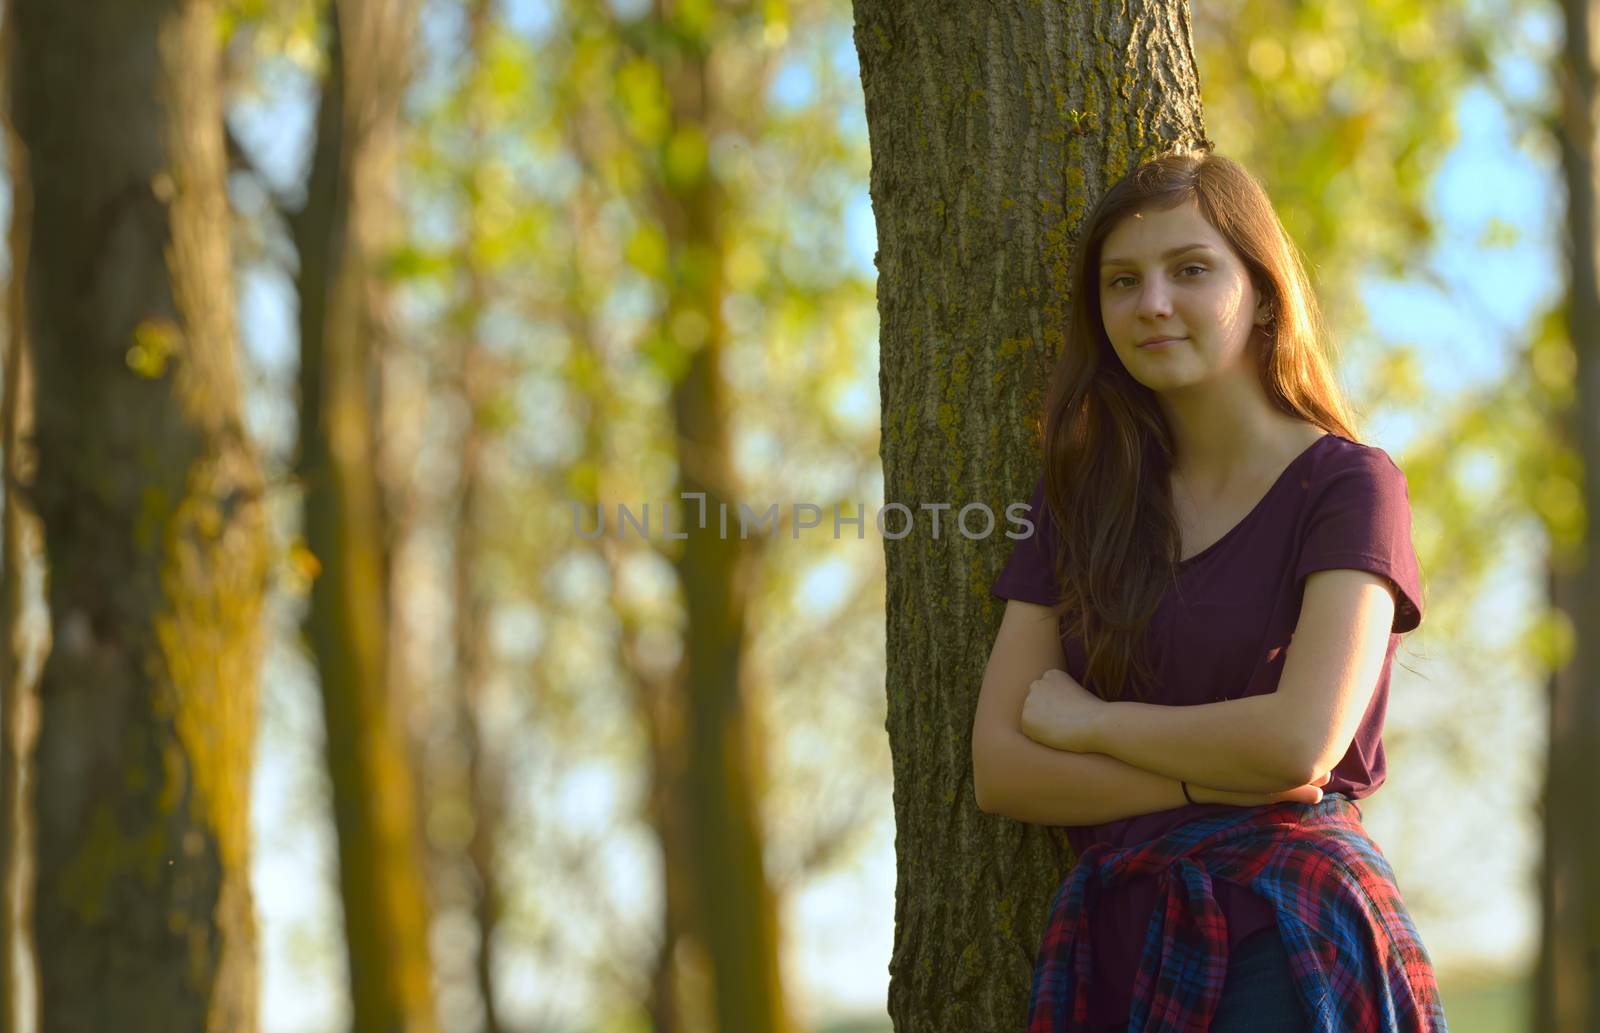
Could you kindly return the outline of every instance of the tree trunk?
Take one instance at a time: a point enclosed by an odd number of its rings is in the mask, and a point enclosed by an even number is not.
[[[1600,751],[1600,657],[1595,636],[1586,633],[1600,618],[1600,576],[1593,550],[1600,537],[1600,328],[1600,258],[1597,254],[1596,179],[1597,44],[1590,32],[1600,11],[1595,0],[1565,0],[1566,42],[1560,70],[1562,103],[1560,135],[1563,174],[1567,187],[1570,279],[1566,324],[1577,362],[1576,412],[1558,415],[1584,470],[1587,555],[1572,564],[1551,555],[1553,603],[1567,611],[1578,634],[1572,662],[1550,679],[1549,757],[1544,798],[1545,848],[1541,876],[1541,900],[1544,923],[1534,999],[1535,1028],[1574,1033],[1600,1033],[1600,819],[1593,793],[1593,759]]]
[[[42,603],[37,597],[43,581],[42,532],[28,496],[19,486],[34,481],[34,381],[22,298],[25,276],[10,276],[6,288],[6,350],[0,413],[4,474],[0,571],[0,1033],[22,1033],[36,1029],[38,985],[32,938],[35,840],[31,806],[31,770],[39,717],[38,670],[49,644],[30,634],[29,614]],[[23,149],[8,111],[5,123],[14,214],[33,211]],[[14,215],[10,227],[10,269],[27,269],[30,218]],[[5,66],[13,62],[16,19],[8,13],[0,41]]]
[[[465,328],[458,357],[457,388],[468,415],[459,452],[460,490],[455,543],[455,666],[457,689],[448,695],[455,708],[455,728],[466,765],[465,788],[472,814],[471,833],[462,859],[469,873],[473,897],[470,902],[477,938],[473,977],[483,1009],[482,1033],[501,1033],[505,1029],[495,990],[493,942],[505,911],[497,861],[505,798],[503,767],[484,722],[486,691],[493,674],[491,627],[493,604],[484,586],[485,526],[489,487],[485,482],[484,454],[489,445],[488,409],[507,375],[479,338],[480,317],[489,306],[491,291],[477,245],[477,231],[486,221],[481,211],[482,192],[467,186],[468,232],[457,257],[464,288],[460,325]],[[469,57],[474,66],[474,84],[481,84],[487,75],[489,33],[495,30],[490,0],[471,0],[467,9]],[[468,105],[469,175],[481,175],[486,148],[488,98],[479,90],[470,92]]]
[[[701,312],[714,325],[672,391],[680,448],[678,493],[704,493],[708,529],[691,531],[675,561],[689,616],[678,688],[689,697],[685,710],[687,757],[685,778],[673,779],[667,769],[663,788],[683,790],[688,822],[696,930],[702,934],[712,970],[717,1033],[787,1033],[792,1027],[784,1003],[780,970],[777,903],[765,871],[759,815],[761,777],[752,720],[740,669],[753,554],[735,534],[714,537],[709,529],[723,505],[736,506],[728,442],[728,412],[720,371],[722,335],[714,287],[693,303],[680,297],[664,316],[670,326],[681,311]],[[696,517],[694,503],[682,511],[684,531]],[[671,821],[670,804],[655,813],[659,821]]]
[[[716,530],[721,505],[736,510],[738,500],[730,446],[730,407],[721,366],[728,335],[722,319],[724,242],[719,214],[728,203],[707,161],[661,161],[649,186],[654,213],[665,235],[671,277],[660,323],[673,380],[671,395],[679,493],[704,493],[703,511],[695,501],[672,507],[679,515],[667,530],[688,535],[671,557],[683,595],[687,623],[676,681],[683,696],[685,767],[679,779],[665,765],[654,772],[667,778],[656,789],[684,793],[679,801],[654,800],[653,819],[665,833],[675,813],[685,816],[691,871],[692,929],[703,945],[712,978],[712,999],[718,1033],[788,1033],[793,1028],[782,986],[777,898],[765,870],[760,815],[762,775],[749,690],[741,670],[749,593],[757,557],[751,543]],[[668,118],[664,139],[677,139],[681,147],[662,149],[686,157],[713,135],[722,116],[709,70],[708,25],[697,21],[688,5],[660,4],[656,13],[660,23],[629,42],[662,71]],[[684,932],[668,913],[667,933],[675,939]],[[669,754],[657,751],[653,762],[670,765]],[[652,749],[666,748],[666,740],[654,739]]]
[[[415,12],[408,0],[336,0],[331,10],[329,62],[305,207],[294,223],[300,263],[301,421],[299,468],[305,491],[305,536],[321,568],[312,589],[307,632],[320,674],[355,1029],[359,1033],[430,1033],[435,1027],[428,942],[428,913],[414,781],[398,702],[388,678],[388,603],[384,524],[376,466],[374,381],[383,311],[378,265],[393,242],[394,208],[389,198],[398,109],[406,78]]]
[[[879,244],[880,374],[885,501],[907,504],[917,517],[913,534],[886,540],[888,729],[892,754],[898,873],[888,1009],[896,1029],[1010,1030],[1023,1026],[1033,967],[1051,897],[1068,871],[1069,851],[1059,834],[977,811],[971,781],[970,736],[977,692],[1002,607],[986,590],[1013,544],[1002,534],[1004,505],[1028,498],[1042,461],[1034,428],[1067,315],[1071,252],[1080,222],[1107,187],[1145,156],[1204,139],[1187,5],[1179,0],[1037,5],[1021,0],[979,7],[855,0],[855,26],[872,156],[870,186]],[[963,505],[987,503],[1000,529],[986,538],[966,538],[953,524]],[[918,507],[948,503],[944,514]]]
[[[215,7],[206,2],[98,3],[86,8],[28,2],[13,6],[12,113],[32,203],[13,217],[28,221],[21,307],[36,386],[34,503],[43,531],[53,646],[42,670],[36,764],[37,881],[34,917],[43,1031],[253,1031],[257,1012],[256,938],[249,878],[249,784],[255,730],[261,603],[268,562],[258,466],[241,426]]]
[[[1574,830],[1557,819],[1563,814],[1571,814],[1575,803],[1571,773],[1571,743],[1565,727],[1571,721],[1577,670],[1574,662],[1552,672],[1548,680],[1547,769],[1538,807],[1543,834],[1539,884],[1540,938],[1531,1003],[1532,1019],[1529,1030],[1583,1030],[1581,1008],[1588,992],[1581,964],[1583,954],[1572,945],[1581,942],[1581,924],[1571,921],[1570,910],[1582,892],[1582,872],[1575,869]],[[1578,587],[1571,573],[1560,568],[1560,560],[1552,555],[1548,577],[1549,595],[1552,605],[1575,619]]]

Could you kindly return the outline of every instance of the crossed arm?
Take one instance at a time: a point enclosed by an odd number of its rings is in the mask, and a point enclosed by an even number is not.
[[[1317,572],[1307,578],[1300,615],[1277,690],[1270,694],[1188,707],[1102,701],[1068,677],[1048,608],[1010,602],[983,682],[973,736],[974,780],[981,809],[1048,824],[1094,824],[1178,806],[1184,802],[1178,782],[1238,793],[1275,793],[1304,785],[1342,759],[1366,710],[1386,656],[1395,603],[1388,581],[1364,570],[1342,569]],[[1019,677],[1018,671],[1039,671],[1042,661],[1047,674]]]

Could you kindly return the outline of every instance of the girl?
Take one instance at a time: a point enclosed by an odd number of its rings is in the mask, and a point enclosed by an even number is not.
[[[1070,329],[1046,398],[1045,465],[1031,502],[1037,533],[1018,542],[991,591],[1008,601],[980,691],[972,742],[975,791],[983,811],[1065,828],[1078,860],[1058,893],[1035,966],[1029,1032],[1122,1030],[1315,1031],[1446,1030],[1430,963],[1378,846],[1364,833],[1357,804],[1386,778],[1382,735],[1392,658],[1401,635],[1421,624],[1422,596],[1405,477],[1382,449],[1360,443],[1322,350],[1323,325],[1303,267],[1260,184],[1235,162],[1207,153],[1166,155],[1138,167],[1108,192],[1087,220],[1075,255]]]

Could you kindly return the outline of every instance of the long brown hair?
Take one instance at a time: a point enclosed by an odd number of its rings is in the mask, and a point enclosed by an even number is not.
[[[1153,680],[1144,645],[1147,628],[1167,587],[1175,581],[1181,543],[1169,478],[1174,450],[1171,430],[1152,390],[1135,380],[1115,354],[1101,319],[1098,269],[1104,240],[1123,219],[1143,210],[1165,210],[1192,201],[1247,267],[1255,290],[1274,306],[1273,322],[1253,328],[1249,344],[1268,398],[1281,410],[1355,441],[1354,420],[1324,353],[1327,331],[1297,249],[1285,232],[1261,184],[1238,163],[1207,151],[1164,154],[1136,167],[1103,196],[1083,226],[1073,261],[1068,332],[1049,384],[1044,431],[1046,499],[1060,542],[1056,574],[1062,593],[1056,614],[1069,616],[1071,632],[1084,643],[1087,656],[1086,685],[1106,699],[1118,698]]]

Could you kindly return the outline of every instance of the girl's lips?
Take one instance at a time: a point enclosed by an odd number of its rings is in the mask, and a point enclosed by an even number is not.
[[[1185,338],[1167,338],[1138,345],[1139,348],[1153,350],[1165,348],[1180,341],[1187,339]]]

